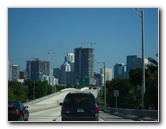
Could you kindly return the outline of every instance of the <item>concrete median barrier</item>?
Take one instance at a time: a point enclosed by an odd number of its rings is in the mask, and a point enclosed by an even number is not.
[[[33,112],[44,110],[50,109],[52,108],[56,108],[60,106],[59,103],[62,102],[67,93],[75,91],[83,91],[88,89],[86,88],[79,89],[71,88],[66,88],[68,89],[64,89],[60,91],[46,96],[33,100],[24,103],[25,106],[28,106],[28,109],[30,113]]]

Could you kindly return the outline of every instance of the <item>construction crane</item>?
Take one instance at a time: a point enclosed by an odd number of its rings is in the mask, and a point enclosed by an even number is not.
[[[80,44],[80,45],[82,49],[82,44],[83,44],[85,43],[81,41]]]
[[[94,42],[90,42],[91,46],[92,49],[92,44],[97,44]]]
[[[80,44],[82,49],[82,44],[90,44],[91,46],[92,49],[92,45],[97,43],[93,42],[89,42],[91,43],[85,42],[81,42]]]

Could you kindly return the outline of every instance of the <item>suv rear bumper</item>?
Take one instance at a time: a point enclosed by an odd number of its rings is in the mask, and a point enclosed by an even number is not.
[[[97,114],[94,116],[92,116],[88,117],[90,116],[85,117],[77,116],[70,116],[62,115],[62,121],[98,121],[99,117],[99,115]]]

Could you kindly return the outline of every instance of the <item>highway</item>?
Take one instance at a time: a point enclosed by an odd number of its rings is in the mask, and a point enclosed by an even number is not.
[[[61,107],[56,107],[58,108],[53,108],[51,109],[39,111],[30,113],[29,120],[29,121],[33,121],[34,123],[34,121],[41,122],[48,122],[57,121],[61,121],[61,118],[60,113]]]
[[[44,110],[36,112],[30,113],[29,121],[34,122],[62,122],[61,120],[61,116],[60,114],[61,108],[59,107],[55,108],[49,109],[48,110]],[[125,122],[134,121],[130,119],[125,119],[121,117],[110,115],[109,113],[105,113],[101,111],[99,113],[99,122],[105,122],[103,121],[109,122],[107,121],[112,122],[123,122],[127,121]]]
[[[29,121],[32,122],[61,122],[61,113],[60,115],[61,110],[61,106],[59,106],[59,103],[62,102],[67,93],[72,92],[76,92],[74,91],[81,92],[89,92],[93,93],[96,98],[97,94],[97,90],[93,89],[89,90],[89,88],[85,87],[86,88],[79,89],[71,88],[65,89],[59,92],[43,97],[23,104],[26,105],[29,107],[28,109],[30,113],[29,116]],[[125,119],[121,117],[111,115],[111,114],[100,111],[99,114],[99,121],[102,122],[107,121],[111,122],[120,121],[134,121],[130,119]]]

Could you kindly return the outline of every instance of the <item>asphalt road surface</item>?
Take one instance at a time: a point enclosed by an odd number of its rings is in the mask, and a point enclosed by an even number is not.
[[[59,108],[54,108],[46,110],[34,112],[32,113],[30,113],[29,122],[62,122],[61,119],[61,115],[60,113],[61,107],[57,107]],[[125,119],[121,117],[111,115],[111,114],[100,111],[99,114],[99,121],[102,122],[106,121],[107,122],[123,122],[127,121],[125,122],[134,121],[130,119]]]

